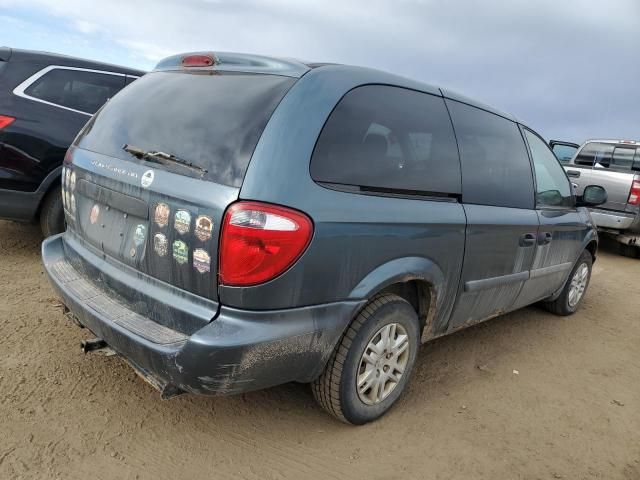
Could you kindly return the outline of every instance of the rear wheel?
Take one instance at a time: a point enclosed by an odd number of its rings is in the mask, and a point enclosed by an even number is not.
[[[556,300],[549,302],[545,302],[544,305],[549,311],[558,315],[565,316],[575,313],[582,302],[586,292],[590,279],[593,259],[590,253],[585,250],[582,254],[572,270],[564,287],[560,295]]]
[[[312,389],[315,398],[325,410],[343,422],[354,424],[363,424],[378,418],[388,411],[401,395],[406,386],[414,365],[419,345],[419,319],[413,307],[405,299],[393,294],[384,294],[373,298],[349,326],[334,351],[322,375],[312,383]]]
[[[45,238],[62,232],[65,230],[64,214],[62,200],[61,186],[59,185],[50,190],[43,200],[40,212],[40,227]]]

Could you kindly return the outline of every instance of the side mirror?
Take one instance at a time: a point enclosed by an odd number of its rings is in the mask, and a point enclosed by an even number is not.
[[[576,202],[577,206],[585,206],[589,207],[596,206],[603,204],[607,201],[608,198],[606,190],[602,187],[597,185],[590,185],[586,187],[585,186],[582,196],[577,197]]]

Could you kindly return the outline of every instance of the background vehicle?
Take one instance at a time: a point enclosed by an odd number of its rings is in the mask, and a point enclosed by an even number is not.
[[[591,215],[599,230],[611,235],[621,244],[621,253],[628,256],[640,256],[640,142],[624,140],[590,140],[583,144],[570,160],[562,162],[572,182],[577,186],[579,194],[586,185],[600,185],[606,189],[609,198],[606,203],[591,210]]]
[[[60,190],[60,171],[65,152],[81,128],[102,105],[119,91],[144,73],[138,70],[54,54],[13,49],[2,47],[0,51],[0,218],[26,221],[39,220],[44,236],[64,231],[64,220]]]
[[[66,157],[63,185],[67,232],[43,242],[43,262],[53,286],[78,321],[99,337],[92,345],[107,345],[120,354],[167,397],[180,393],[231,394],[292,381],[312,382],[315,397],[326,410],[343,421],[359,424],[378,418],[394,404],[408,382],[420,343],[541,300],[556,314],[573,314],[584,297],[597,247],[597,235],[586,209],[578,208],[566,174],[544,140],[511,117],[454,93],[379,71],[347,66],[310,64],[249,55],[197,53],[169,58],[114,98],[86,125]],[[596,204],[604,199],[601,187],[586,187],[581,202]]]
[[[574,143],[555,140],[551,140],[549,144],[557,158],[563,163],[571,160],[580,146],[579,144]]]

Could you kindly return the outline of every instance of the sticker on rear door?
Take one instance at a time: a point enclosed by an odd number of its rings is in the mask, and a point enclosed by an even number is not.
[[[195,228],[194,232],[196,237],[201,241],[206,241],[211,238],[211,234],[213,227],[213,222],[211,218],[207,216],[201,215],[196,218],[195,223]]]
[[[100,211],[99,205],[95,203],[91,209],[89,218],[91,224],[95,224],[97,221],[99,217]],[[67,203],[69,203],[69,199],[67,197]]]
[[[175,240],[172,247],[173,252],[173,256],[177,263],[181,265],[188,263],[188,247],[186,243],[180,240]]]
[[[158,203],[156,206],[154,216],[155,223],[162,228],[168,225],[169,218],[170,214],[170,208],[167,204],[163,203]]]
[[[190,231],[191,218],[191,214],[186,210],[181,209],[176,212],[174,219],[174,227],[177,232],[183,235]]]
[[[154,237],[154,249],[158,256],[163,257],[167,255],[168,249],[168,241],[165,235],[161,233],[157,233]]]
[[[205,273],[210,271],[210,267],[211,259],[209,254],[203,249],[198,248],[193,251],[193,265],[196,270],[201,273]]]
[[[138,226],[137,224],[134,234],[134,244],[137,246],[141,246],[145,241],[146,233],[146,229],[145,225],[141,224],[139,224]]]
[[[147,188],[153,183],[154,177],[154,171],[152,170],[149,170],[145,171],[141,178],[141,183],[142,187]]]

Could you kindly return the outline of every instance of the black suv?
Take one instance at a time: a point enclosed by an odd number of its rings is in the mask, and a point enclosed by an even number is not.
[[[25,221],[39,220],[44,235],[48,236],[64,230],[64,218],[60,187],[60,176],[65,152],[81,128],[102,105],[128,84],[143,75],[142,71],[81,59],[47,53],[20,50],[2,47],[0,51],[0,218]]]
[[[312,382],[314,395],[325,409],[343,421],[359,424],[379,417],[397,400],[407,383],[421,343],[541,300],[554,312],[564,316],[575,312],[585,295],[597,247],[597,234],[585,205],[605,202],[603,188],[587,185],[581,198],[574,197],[566,174],[547,144],[534,132],[507,115],[445,90],[378,71],[346,66],[309,64],[250,55],[201,53],[170,57],[109,102],[85,127],[65,157],[63,189],[68,230],[43,242],[43,263],[52,284],[75,320],[99,337],[84,348],[111,347],[168,397],[181,393],[234,394],[291,381]]]

